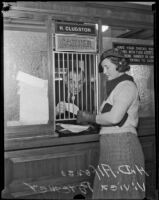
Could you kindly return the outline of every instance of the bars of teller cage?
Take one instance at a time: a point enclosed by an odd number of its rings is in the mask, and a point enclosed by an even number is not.
[[[57,60],[58,58],[58,83],[59,81],[58,87],[59,101],[55,103],[59,103],[61,100],[61,94],[60,87],[61,89],[60,85],[61,87],[61,83],[60,79],[61,81],[60,70],[60,55],[61,54],[57,53],[58,57]],[[59,119],[61,119],[61,112],[59,112]]]
[[[54,51],[53,52],[53,63],[52,61],[53,67],[53,98],[54,108],[54,112],[53,115],[55,120],[56,118],[56,104],[57,102],[56,101],[55,95],[56,91],[55,90],[56,86],[55,88],[56,81],[56,77],[55,73],[56,73],[55,63],[56,55]]]
[[[97,81],[96,76],[96,55],[93,55],[93,77],[94,91],[94,96],[93,94],[94,102],[94,106],[93,104],[94,108],[93,112],[97,113],[96,112],[96,108],[97,110],[96,104],[97,106],[97,100],[95,99],[97,99],[95,95],[96,93],[97,95],[96,84],[97,84],[96,81],[97,83],[96,79]]]
[[[85,92],[86,96],[85,94],[86,98],[85,100],[87,101],[85,102],[86,108],[86,112],[88,108],[88,98],[87,93],[88,95],[87,86],[87,82],[88,84],[87,79],[87,60],[88,54],[86,54],[84,55],[85,67],[85,72],[84,70],[85,74],[85,89],[86,87]]]
[[[82,108],[81,108],[83,111],[83,86],[82,86],[81,91],[81,96]],[[82,64],[82,52],[80,55],[80,61]],[[81,78],[82,76],[83,70],[81,65],[81,70],[80,74],[81,72]],[[79,80],[82,81],[82,84],[83,84],[83,79]]]
[[[73,85],[72,86],[73,89],[72,94],[73,92],[72,96],[73,108],[74,106],[74,99],[75,101],[74,97],[75,97],[74,90],[74,86],[73,75],[74,71],[73,67],[74,69],[73,56],[73,52],[71,55],[71,60],[72,66],[71,64],[72,70],[72,81]],[[73,119],[74,117],[74,109],[73,111]]]
[[[64,53],[60,53],[62,54],[62,65],[63,71],[62,69],[63,73],[62,72],[63,76],[63,99],[64,105],[66,103],[65,92],[65,62],[63,61],[65,61],[64,57]],[[65,111],[64,113],[64,120],[66,118]]]
[[[98,71],[98,66],[97,68],[98,64],[97,54],[96,56],[96,61],[95,65],[96,71],[96,97],[94,94],[96,101],[96,105],[95,103],[96,107],[96,114],[98,114],[99,110],[98,112],[99,102],[99,78],[98,78],[99,76]]]
[[[91,87],[91,65],[92,67],[91,58],[91,54],[89,54],[89,81],[90,81],[89,85],[89,89],[90,101],[90,105],[89,103],[90,107],[89,110],[91,113],[92,109],[92,100],[91,96],[92,98]]]
[[[67,95],[68,99],[67,97],[68,105],[68,110],[70,110],[70,91],[69,93],[70,89],[70,85],[69,81],[70,77],[68,76],[70,76],[69,69],[69,60],[70,60],[69,56],[70,56],[68,52],[67,53],[67,78],[68,82],[67,89],[68,87]],[[70,112],[68,112],[68,119],[70,119]]]
[[[79,69],[78,56],[80,54],[76,53],[76,57],[75,60],[77,61],[75,61],[77,69],[76,71],[77,73],[77,78],[79,73],[78,69]],[[77,87],[77,105],[79,108],[79,91]],[[77,82],[77,79],[76,80]],[[77,84],[77,83],[76,82],[76,84]]]

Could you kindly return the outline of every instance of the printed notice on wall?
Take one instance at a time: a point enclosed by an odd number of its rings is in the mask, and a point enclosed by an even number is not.
[[[56,34],[55,37],[55,43],[56,51],[69,51],[86,52],[96,52],[96,37],[92,36],[87,36],[71,35],[66,35]]]
[[[130,44],[113,43],[113,47],[116,48],[120,49],[120,50],[124,53],[125,57],[130,59],[130,63],[133,64],[149,65],[153,65],[154,61],[154,51],[153,53],[154,49],[153,46],[147,45]]]

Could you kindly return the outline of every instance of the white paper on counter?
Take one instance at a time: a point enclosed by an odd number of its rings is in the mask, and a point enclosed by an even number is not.
[[[56,125],[60,125],[62,128],[72,132],[77,133],[87,130],[90,126],[91,125],[80,125],[66,124],[59,123]]]

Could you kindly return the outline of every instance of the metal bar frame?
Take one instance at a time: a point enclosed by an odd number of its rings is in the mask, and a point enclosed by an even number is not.
[[[92,112],[92,96],[91,85],[92,80],[93,80],[94,96],[94,105],[93,105],[95,109],[93,112],[98,113],[98,109],[99,99],[98,97],[99,91],[98,92],[99,87],[98,72],[97,63],[98,65],[97,58],[97,53],[87,52],[86,53],[82,52],[69,52],[53,51],[53,67],[54,71],[53,74],[55,74],[55,53],[57,56],[58,70],[59,76],[58,74],[59,80],[60,78],[60,71],[61,73],[60,66],[60,58],[62,58],[62,64],[63,78],[64,80],[65,64],[65,54],[66,56],[66,65],[68,72],[68,77],[69,75],[69,65],[71,64],[72,71],[72,75],[73,75],[74,67],[78,67],[77,68],[76,72],[78,77],[79,73],[79,61],[84,61],[84,71],[81,70],[81,76],[83,72],[84,74],[85,72],[85,77],[84,79],[86,87],[85,93],[82,86],[81,95],[81,99],[79,99],[79,91],[77,91],[77,105],[79,108],[79,100],[81,100],[81,104],[82,104],[81,110],[83,110],[83,101],[85,98],[86,102],[86,108],[87,112],[88,110]],[[55,121],[75,120],[76,118],[73,110],[73,118],[70,117],[70,113],[68,111],[69,115],[67,119],[64,113],[64,119],[61,118],[61,114],[59,114],[59,119],[56,119],[56,113],[54,112]],[[66,97],[65,88],[65,84],[63,81],[63,88],[64,100],[61,101],[65,101]],[[69,93],[67,98],[68,104],[68,109],[70,110],[69,104],[70,102]],[[59,81],[59,100],[61,100],[60,90],[60,79]],[[88,92],[90,96],[90,102],[88,102]],[[67,86],[69,91],[69,76],[68,78],[68,84]],[[89,92],[88,90],[88,80],[90,85]],[[56,92],[56,90],[54,94],[53,95],[55,99]],[[73,101],[73,105],[75,105],[74,99]],[[55,83],[55,76],[53,79]],[[73,95],[74,93],[74,86],[73,88]],[[93,72],[93,78],[92,77],[92,70]],[[84,93],[85,95],[87,97],[84,97]],[[56,106],[55,104],[54,102],[54,106]],[[88,70],[89,74],[87,72]],[[74,60],[75,57],[75,62]],[[75,64],[76,66],[73,65]]]

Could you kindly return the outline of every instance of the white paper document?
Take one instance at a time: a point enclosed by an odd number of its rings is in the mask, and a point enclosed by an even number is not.
[[[66,124],[59,123],[56,125],[60,125],[64,130],[68,130],[72,132],[77,133],[87,130],[90,126],[91,125],[80,125]]]
[[[18,71],[16,78],[16,80],[22,83],[30,85],[37,88],[42,88],[47,89],[48,85],[48,80],[45,80],[35,76],[29,74],[21,71]]]
[[[70,103],[65,103],[65,106],[67,111],[72,113],[76,115],[77,115],[78,109],[79,111],[79,107],[74,104]]]

